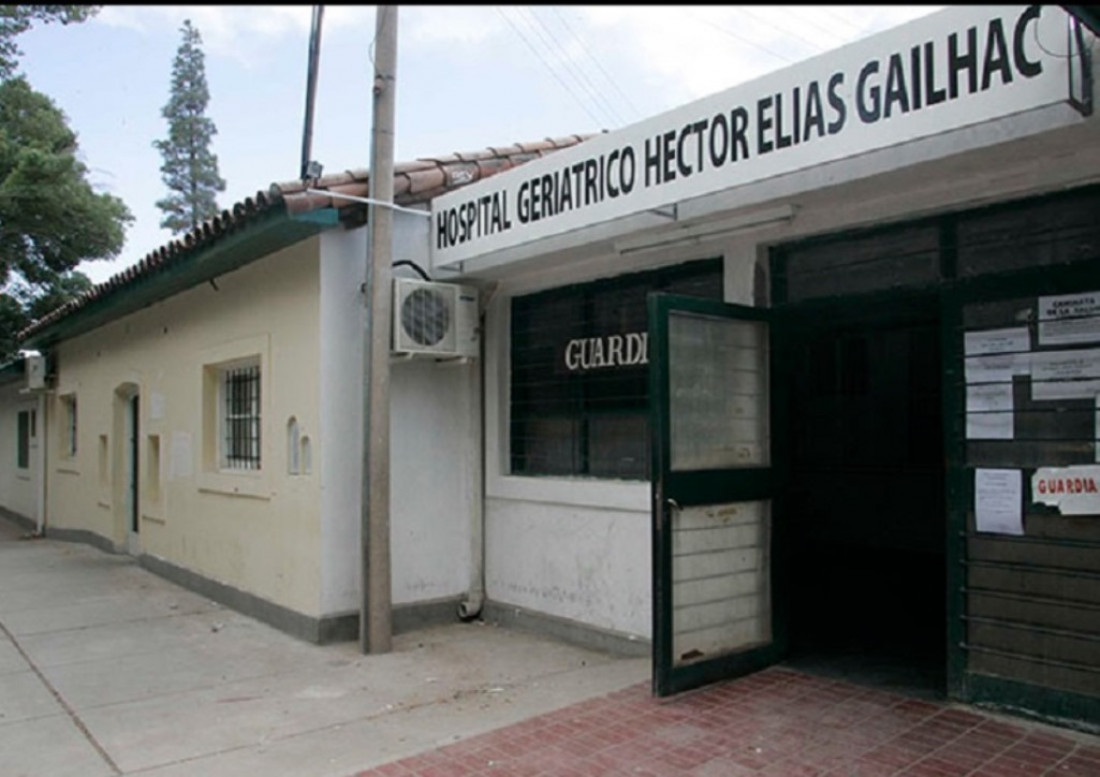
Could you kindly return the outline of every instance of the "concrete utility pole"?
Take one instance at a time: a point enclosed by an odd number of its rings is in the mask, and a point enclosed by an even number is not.
[[[376,10],[376,29],[374,51],[373,121],[369,189],[369,198],[375,202],[368,206],[369,259],[366,263],[366,292],[369,296],[368,324],[364,339],[364,417],[361,519],[362,566],[361,572],[360,646],[363,653],[386,653],[392,649],[392,620],[390,546],[390,352],[392,317],[392,225],[393,177],[396,55],[398,7],[379,5]]]

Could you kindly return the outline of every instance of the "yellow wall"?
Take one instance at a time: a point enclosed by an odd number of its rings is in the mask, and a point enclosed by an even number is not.
[[[216,279],[217,290],[208,282],[58,345],[57,387],[51,399],[48,520],[51,528],[91,531],[136,554],[145,553],[310,616],[320,614],[320,561],[319,284],[318,238],[312,238]],[[259,472],[219,473],[215,450],[208,365],[258,353],[261,361],[261,467]],[[126,399],[135,389],[140,396],[139,475],[140,530],[135,542],[130,538],[127,504]],[[288,475],[287,424],[292,416],[310,443],[312,458],[310,474]],[[66,458],[63,396],[75,395],[77,403],[77,454]]]

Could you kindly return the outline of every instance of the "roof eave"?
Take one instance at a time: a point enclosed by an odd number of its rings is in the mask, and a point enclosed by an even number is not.
[[[60,342],[99,327],[250,263],[268,254],[285,248],[337,225],[339,217],[333,208],[301,215],[291,215],[283,208],[275,208],[213,243],[205,245],[110,293],[96,299],[29,334],[21,343],[22,348],[46,349]]]

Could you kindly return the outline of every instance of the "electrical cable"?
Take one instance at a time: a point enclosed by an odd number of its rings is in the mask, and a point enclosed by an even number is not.
[[[820,53],[829,48],[817,42],[811,41],[797,33],[781,27],[775,23],[763,17],[744,6],[740,6],[739,9],[753,17],[762,25],[769,27],[777,32],[782,36],[788,36],[796,39],[811,47],[815,53]],[[804,18],[800,18],[800,22],[805,26],[806,21]]]
[[[839,14],[835,13],[830,9],[826,7],[821,7],[820,10],[829,16],[851,29],[854,34],[859,35],[863,33],[864,31],[862,27],[854,24]]]
[[[620,87],[613,77],[608,73],[591,49],[575,31],[564,16],[559,12],[556,6],[550,7],[570,35],[577,41],[581,48],[589,57],[629,108],[637,119],[644,118],[644,116]]]
[[[718,24],[689,11],[685,11],[689,16],[693,16],[696,20],[708,25],[721,32],[742,42],[752,46],[788,64],[794,64],[796,61],[785,55],[774,51],[750,39],[726,29]]]
[[[538,16],[524,7],[519,7],[518,11],[529,14],[528,24],[549,52],[553,54],[555,44],[561,52],[559,59],[565,70],[595,106],[602,110],[612,126],[625,124],[617,113],[602,96],[597,88],[588,79],[588,85],[583,81],[588,77],[583,71],[579,71],[561,45]]]
[[[538,50],[528,39],[513,21],[504,14],[500,6],[494,6],[494,9],[515,32],[549,70],[551,74],[568,93],[580,104],[582,108],[597,125],[600,124],[600,119],[595,116],[591,111],[585,101],[581,100],[550,64],[546,60]]]
[[[391,266],[394,268],[405,266],[412,268],[415,272],[419,274],[424,281],[431,281],[431,279],[427,272],[412,260],[399,260],[393,262]]]

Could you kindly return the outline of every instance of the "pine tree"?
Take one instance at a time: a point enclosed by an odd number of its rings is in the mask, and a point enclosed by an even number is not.
[[[174,235],[192,229],[219,213],[215,194],[225,190],[226,183],[218,174],[217,156],[210,149],[212,136],[217,132],[214,122],[205,115],[209,99],[200,32],[186,19],[181,29],[182,40],[173,63],[170,99],[162,110],[162,115],[169,123],[168,139],[153,142],[162,155],[163,163],[160,169],[163,181],[172,193],[155,203],[165,214],[159,226],[171,230]]]

